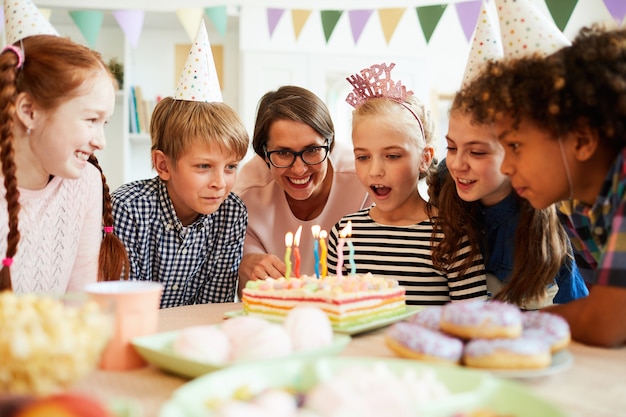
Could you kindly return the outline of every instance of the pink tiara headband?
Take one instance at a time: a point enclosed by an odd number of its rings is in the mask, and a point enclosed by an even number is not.
[[[370,99],[375,98],[384,98],[389,99],[398,103],[408,110],[415,118],[418,122],[423,139],[426,140],[422,121],[412,109],[405,103],[405,99],[413,94],[413,91],[408,91],[401,81],[395,82],[391,79],[391,71],[395,66],[395,62],[388,65],[383,63],[373,65],[368,68],[361,70],[359,74],[355,74],[345,79],[353,86],[353,90],[347,97],[345,102],[356,108]]]

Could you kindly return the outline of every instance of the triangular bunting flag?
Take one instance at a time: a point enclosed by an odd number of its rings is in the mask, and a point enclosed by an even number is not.
[[[204,12],[203,7],[195,7],[193,8],[183,8],[176,10],[176,13],[178,18],[186,32],[189,38],[192,42],[195,41],[196,35],[200,26]]]
[[[112,14],[128,40],[132,47],[136,49],[137,48],[143,25],[145,12],[142,10],[118,10],[112,12]]]
[[[292,18],[292,23],[295,36],[296,40],[298,39],[304,26],[308,20],[311,14],[311,10],[295,9],[291,10]]]
[[[604,0],[604,3],[607,9],[611,14],[612,16],[618,23],[623,21],[626,14],[626,1],[622,0]]]
[[[572,14],[574,9],[578,2],[578,0],[544,0],[551,14],[553,19],[557,26],[563,32]]]
[[[378,13],[380,21],[387,44],[389,44],[391,38],[396,29],[398,24],[404,13],[406,9],[404,8],[383,8],[378,10]]]
[[[273,33],[285,10],[285,9],[268,8],[267,11],[267,16],[269,29],[270,37],[274,34]]]
[[[355,45],[357,44],[360,37],[365,26],[369,20],[374,10],[349,10],[348,13],[351,29]]]
[[[338,10],[322,10],[320,13],[326,42],[328,43],[329,39],[333,32],[343,12],[344,11]]]
[[[227,12],[227,6],[216,6],[214,7],[209,7],[205,8],[205,12],[211,21],[213,25],[220,35],[223,37],[226,35],[228,17]]]
[[[467,41],[470,41],[472,39],[472,35],[477,22],[481,7],[482,0],[475,0],[471,1],[461,2],[455,4],[458,17],[465,36]]]
[[[431,37],[447,6],[448,5],[443,4],[438,5],[426,6],[421,7],[417,7],[416,10],[421,27],[427,43],[427,45]]]
[[[87,41],[89,47],[94,48],[96,42],[103,22],[103,12],[92,10],[81,10],[79,11],[70,11],[69,14]]]

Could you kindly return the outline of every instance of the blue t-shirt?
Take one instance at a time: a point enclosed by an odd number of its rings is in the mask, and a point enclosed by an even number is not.
[[[515,235],[519,221],[519,196],[512,191],[505,199],[495,205],[483,208],[482,212],[483,216],[482,220],[485,237],[485,246],[482,251],[486,264],[486,272],[495,275],[501,282],[506,282],[513,268],[515,245]],[[588,295],[588,290],[575,262],[570,259],[562,266],[554,280],[559,288],[553,302],[559,304],[568,302]]]

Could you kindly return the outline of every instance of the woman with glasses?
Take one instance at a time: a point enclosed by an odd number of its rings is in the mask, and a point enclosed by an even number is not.
[[[299,226],[303,226],[303,232],[299,242],[301,257],[300,274],[314,274],[313,238],[310,231],[314,224],[327,231],[344,215],[368,206],[371,202],[366,191],[361,185],[355,172],[352,149],[341,149],[335,143],[333,123],[327,107],[321,99],[306,89],[295,86],[283,86],[264,95],[259,102],[253,136],[253,146],[256,156],[241,168],[234,190],[243,200],[248,208],[249,222],[244,247],[244,254],[239,271],[241,290],[248,280],[283,277],[286,271],[282,257],[285,251],[285,235],[289,232],[295,232]]]

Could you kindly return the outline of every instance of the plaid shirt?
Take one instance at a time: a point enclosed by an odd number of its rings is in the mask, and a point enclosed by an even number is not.
[[[605,180],[600,192],[593,206],[577,201],[566,201],[561,204],[560,210],[568,216],[565,222],[571,237],[579,266],[582,270],[586,265],[594,271],[592,276],[588,278],[590,283],[594,284],[626,287],[626,163],[626,148],[617,157]]]
[[[158,281],[165,285],[160,308],[184,305],[234,301],[238,279],[238,270],[241,260],[248,218],[245,204],[232,192],[216,212],[210,215],[202,215],[191,225],[184,227],[177,216],[165,186],[158,176],[152,179],[136,181],[122,186],[113,193],[114,231],[124,243],[129,255],[131,267],[130,279]]]

